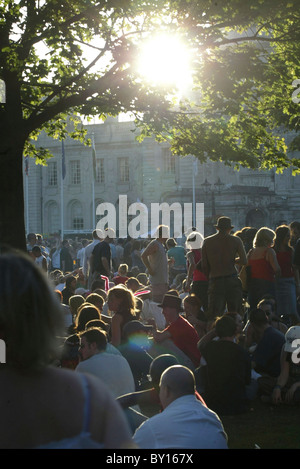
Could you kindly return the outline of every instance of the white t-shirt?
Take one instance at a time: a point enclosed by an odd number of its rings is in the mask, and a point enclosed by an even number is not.
[[[91,374],[101,379],[111,391],[114,398],[116,398],[124,394],[135,392],[135,384],[131,369],[126,359],[121,355],[105,352],[101,352],[94,355],[88,359],[81,362],[76,366],[76,371]]]
[[[227,441],[227,437],[222,424],[217,414],[205,406],[193,395],[186,395],[177,399],[170,404],[160,413],[150,418],[140,425],[133,437],[135,443],[142,449],[163,449],[167,448],[184,449],[228,449]]]

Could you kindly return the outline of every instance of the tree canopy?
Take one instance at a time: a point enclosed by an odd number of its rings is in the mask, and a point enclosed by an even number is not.
[[[0,239],[20,246],[24,230],[22,166],[23,156],[30,155],[42,163],[49,155],[47,148],[38,148],[32,143],[43,129],[52,138],[62,139],[69,133],[70,137],[84,139],[85,131],[81,123],[81,115],[102,117],[127,112],[135,112],[141,138],[154,132],[158,140],[168,140],[174,154],[183,156],[191,154],[203,161],[209,158],[238,166],[267,169],[275,166],[279,171],[291,166],[296,171],[300,169],[300,164],[293,151],[299,150],[299,107],[298,98],[300,71],[299,61],[300,41],[299,13],[296,1],[270,0],[225,0],[219,1],[199,0],[71,0],[1,0],[0,5],[0,79],[5,85],[6,101],[0,105],[0,155],[2,166],[0,181],[1,190],[12,205],[0,209]],[[156,30],[179,34],[193,52],[194,82],[193,99],[182,100],[174,106],[172,99],[172,88],[151,86],[143,80],[136,66],[140,43],[144,37],[151,36]],[[71,131],[67,124],[67,116],[75,123]]]
[[[1,109],[3,118],[9,107],[20,114],[25,140],[24,154],[28,153],[42,160],[47,154],[47,149],[37,149],[31,142],[43,130],[55,138],[66,135],[66,114],[71,115],[75,125],[71,137],[80,138],[84,135],[78,115],[104,115],[130,111],[138,112],[142,122],[149,124],[148,130],[168,139],[174,153],[182,155],[193,154],[203,161],[207,158],[257,168],[300,166],[297,158],[289,157],[289,150],[299,149],[299,137],[284,141],[283,132],[297,132],[299,128],[299,106],[292,100],[293,84],[300,77],[299,62],[300,27],[297,2],[278,0],[255,0],[247,3],[242,0],[206,1],[185,0],[167,1],[94,1],[22,0],[15,2],[4,0],[0,9],[0,77],[6,83],[7,110]],[[194,104],[184,101],[175,111],[166,98],[166,90],[151,88],[141,80],[135,67],[139,41],[156,30],[179,32],[194,53]]]
[[[52,0],[46,1],[22,0],[15,2],[5,0],[0,8],[0,78],[6,83],[6,106],[1,109],[3,118],[10,110],[19,111],[25,138],[24,154],[34,155],[41,160],[47,156],[47,149],[37,149],[30,142],[44,129],[52,138],[63,138],[66,134],[66,115],[70,115],[74,123],[74,129],[70,137],[80,138],[84,135],[78,115],[99,115],[116,114],[123,111],[147,111],[148,106],[154,109],[164,104],[163,94],[145,87],[143,83],[134,79],[134,61],[133,46],[145,29],[149,31],[160,10],[160,2],[102,1],[89,0],[85,1],[62,1]]]
[[[253,169],[269,169],[275,167],[280,171],[292,167],[295,173],[300,171],[300,161],[294,152],[300,149],[299,131],[300,121],[299,105],[300,87],[300,16],[297,2],[258,0],[249,2],[228,0],[220,2],[204,2],[182,1],[171,2],[172,6],[178,10],[178,27],[185,32],[186,39],[196,51],[194,59],[194,103],[186,101],[181,103],[176,112],[167,112],[163,121],[159,120],[155,114],[144,116],[148,123],[143,132],[147,135],[149,131],[160,132],[160,138],[170,142],[173,153],[183,156],[191,154],[197,157],[203,162],[209,159],[216,161],[220,160],[237,168],[241,165]]]

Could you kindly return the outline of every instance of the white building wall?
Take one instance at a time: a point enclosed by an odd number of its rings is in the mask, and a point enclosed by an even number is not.
[[[87,125],[88,136],[94,138],[97,158],[104,158],[105,182],[94,184],[95,207],[102,202],[111,202],[117,206],[120,194],[127,195],[128,205],[139,200],[150,208],[151,203],[171,202],[193,202],[193,157],[175,157],[174,173],[166,171],[164,157],[168,149],[166,144],[159,144],[152,138],[147,138],[139,144],[135,138],[133,122],[119,122],[115,119],[108,119],[104,124]],[[283,221],[288,223],[295,219],[300,220],[300,176],[292,176],[289,170],[277,175],[274,170],[264,172],[252,171],[242,168],[238,171],[221,163],[210,161],[204,164],[198,163],[198,172],[195,176],[195,201],[205,203],[206,235],[213,230],[213,218],[222,215],[230,216],[236,229],[242,228],[249,221],[274,228]],[[93,228],[93,172],[91,147],[86,146],[82,143],[68,138],[64,143],[67,174],[63,182],[63,198],[61,190],[62,184],[61,174],[62,152],[61,142],[53,140],[42,134],[37,144],[46,147],[53,153],[54,157],[51,161],[57,161],[57,186],[48,186],[48,167],[35,164],[34,160],[30,159],[28,177],[24,175],[25,189],[25,221],[28,232],[32,231],[46,235],[62,229],[67,233],[74,231],[74,220],[76,216],[83,219],[83,231],[89,233]],[[129,162],[129,182],[120,182],[118,160],[125,157]],[[72,184],[70,169],[71,161],[80,161],[80,184]],[[203,185],[206,180],[212,185],[206,194]],[[219,193],[216,185],[218,178],[223,185]]]

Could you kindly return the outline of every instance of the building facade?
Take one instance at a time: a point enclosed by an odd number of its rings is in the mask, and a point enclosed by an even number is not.
[[[217,217],[223,215],[231,217],[236,230],[246,226],[268,226],[273,229],[280,224],[300,219],[300,176],[292,176],[290,169],[281,174],[276,174],[275,169],[270,171],[253,171],[243,168],[238,171],[219,162],[195,163],[194,157],[175,157],[171,155],[168,145],[155,142],[154,138],[147,138],[141,143],[137,142],[133,122],[127,121],[121,122],[116,118],[109,118],[102,124],[87,125],[88,135],[94,143],[96,165],[93,165],[93,153],[92,148],[69,138],[62,143],[51,139],[44,134],[39,137],[38,145],[49,149],[55,156],[48,161],[48,166],[37,165],[29,158],[28,175],[24,170],[25,224],[27,232],[42,233],[46,236],[56,233],[67,235],[85,233],[90,233],[95,227],[99,218],[96,212],[98,205],[108,202],[116,207],[117,221],[116,227],[118,235],[119,199],[120,195],[126,195],[128,206],[136,202],[142,202],[151,211],[150,206],[155,203],[204,204],[205,236],[215,231],[213,226]],[[65,167],[65,174],[63,179],[63,159]]]

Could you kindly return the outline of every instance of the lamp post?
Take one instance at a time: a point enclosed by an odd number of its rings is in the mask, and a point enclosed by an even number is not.
[[[192,178],[192,187],[193,205],[193,226],[195,226],[196,222],[196,215],[195,210],[196,210],[195,191],[195,177],[198,173],[198,160],[194,157],[193,161]]]
[[[220,194],[222,189],[224,185],[221,181],[219,176],[217,180],[214,184],[212,184],[208,182],[207,177],[204,182],[203,184],[202,182],[202,186],[206,195],[210,192],[211,194],[211,215],[213,219],[216,215],[215,202],[215,196],[217,191],[217,194]]]

